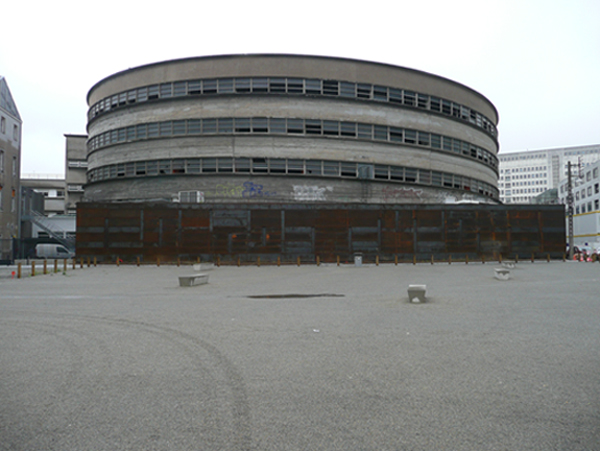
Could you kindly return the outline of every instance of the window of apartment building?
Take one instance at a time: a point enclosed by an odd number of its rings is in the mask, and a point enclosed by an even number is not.
[[[592,195],[592,187],[590,187],[592,186],[588,187],[587,192],[588,197]]]
[[[3,200],[2,191],[2,187],[0,184],[0,211],[4,210],[3,209]]]
[[[3,115],[0,119],[0,130],[3,134],[6,133],[6,119]]]
[[[0,150],[0,172],[1,174],[4,170],[4,151],[2,150]]]
[[[600,193],[600,184],[598,183],[597,182],[594,186],[594,193],[596,194]]]
[[[586,174],[586,181],[590,181],[591,179],[591,171],[588,171]]]
[[[600,210],[600,200],[596,199],[594,202],[594,209],[597,210],[595,211]]]
[[[593,178],[598,178],[599,170],[598,168],[594,168],[593,171]]]
[[[17,176],[17,157],[15,156],[13,156],[12,172],[12,176],[15,177]]]

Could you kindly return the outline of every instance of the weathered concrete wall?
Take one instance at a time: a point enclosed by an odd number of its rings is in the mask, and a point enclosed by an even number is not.
[[[215,174],[199,176],[160,176],[106,181],[96,184],[91,184],[86,188],[85,200],[89,202],[110,201],[135,201],[141,198],[151,201],[171,202],[177,198],[180,191],[200,191],[204,203],[281,203],[294,202],[323,203],[340,202],[373,204],[440,203],[451,204],[463,201],[489,203],[496,203],[490,198],[477,194],[457,190],[445,189],[406,184],[377,182],[373,180],[348,180],[336,179],[284,176],[248,177],[232,175]]]

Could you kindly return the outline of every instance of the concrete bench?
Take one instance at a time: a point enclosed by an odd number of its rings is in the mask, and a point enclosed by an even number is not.
[[[510,276],[510,270],[507,268],[495,268],[495,273],[494,275],[496,279],[501,280],[509,280]]]
[[[208,271],[213,270],[215,266],[214,263],[201,263],[197,264],[193,264],[193,267],[194,271]]]
[[[409,302],[417,303],[426,301],[426,285],[409,285],[408,290],[408,294]]]
[[[179,276],[179,282],[180,286],[184,287],[204,284],[207,284],[209,276],[208,274],[197,273],[199,274],[194,274]]]

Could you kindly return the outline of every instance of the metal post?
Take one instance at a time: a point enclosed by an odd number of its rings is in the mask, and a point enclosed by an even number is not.
[[[569,260],[573,260],[574,250],[574,243],[573,220],[573,205],[574,201],[572,189],[572,178],[571,163],[569,160],[568,165],[567,201],[568,225]]]

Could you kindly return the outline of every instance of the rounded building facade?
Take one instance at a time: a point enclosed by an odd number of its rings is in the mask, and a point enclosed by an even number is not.
[[[119,72],[98,82],[88,93],[88,169],[84,200],[92,202],[131,202],[160,201],[190,203],[309,203],[313,202],[389,204],[410,203],[498,202],[498,167],[497,110],[487,98],[462,84],[428,73],[385,64],[339,58],[291,55],[226,55],[159,62]]]

